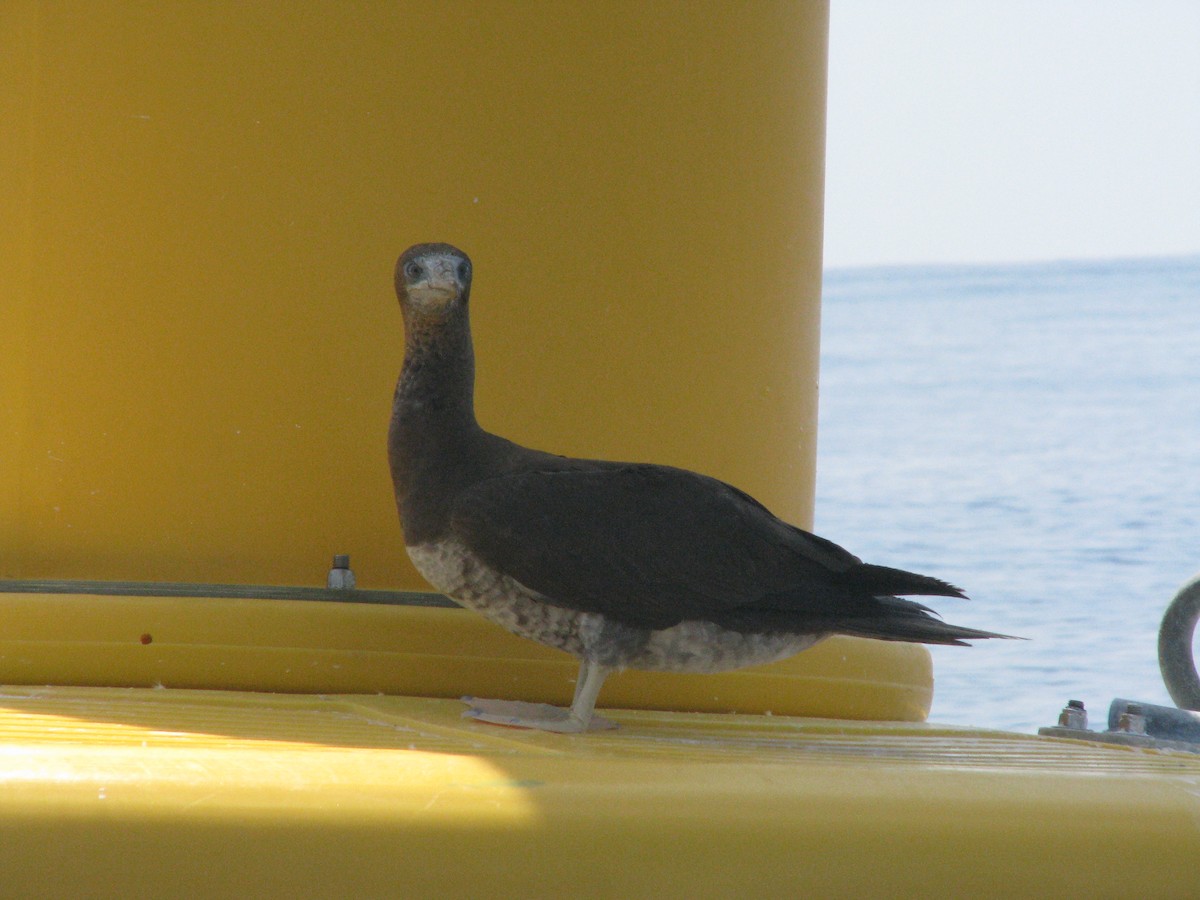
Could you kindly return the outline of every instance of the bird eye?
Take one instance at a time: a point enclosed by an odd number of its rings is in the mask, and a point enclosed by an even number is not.
[[[459,265],[457,271],[459,279],[465,281],[470,277],[471,271],[470,263],[464,260]]]
[[[415,280],[420,277],[424,271],[422,266],[414,261],[409,261],[404,268],[404,272],[407,278],[411,280]]]

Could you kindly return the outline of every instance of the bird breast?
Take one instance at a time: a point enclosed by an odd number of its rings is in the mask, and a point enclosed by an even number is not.
[[[642,640],[630,640],[630,628],[604,621],[604,617],[550,604],[535,591],[491,567],[458,540],[449,538],[407,547],[416,568],[434,587],[512,633],[581,657],[587,657],[617,668],[700,673],[711,673],[778,661],[808,648],[824,638],[825,634],[745,633],[734,631],[706,621],[683,621],[669,628],[644,632]]]
[[[579,656],[584,654],[584,646],[579,634],[579,619],[586,614],[546,603],[535,593],[510,577],[490,567],[458,540],[449,538],[407,546],[408,553],[419,573],[436,588],[466,608],[482,615],[512,633]]]

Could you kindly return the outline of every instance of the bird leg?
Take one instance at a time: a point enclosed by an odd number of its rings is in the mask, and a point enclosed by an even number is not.
[[[595,714],[594,709],[597,698],[603,684],[612,669],[582,658],[570,711],[571,717],[586,724],[590,730],[601,730],[616,727],[615,723],[610,722]]]
[[[582,659],[571,708],[567,709],[547,704],[462,697],[463,701],[470,704],[470,708],[463,713],[464,717],[492,724],[528,728],[561,733],[574,733],[615,728],[615,724],[595,714],[594,706],[602,685],[611,669]]]

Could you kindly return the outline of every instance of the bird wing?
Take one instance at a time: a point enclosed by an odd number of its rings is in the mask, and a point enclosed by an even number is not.
[[[584,467],[517,472],[484,479],[458,496],[451,517],[451,530],[488,564],[560,606],[600,613],[630,625],[659,629],[687,619],[719,619],[724,612],[751,605],[784,591],[803,606],[799,593],[811,589],[817,598],[834,588],[830,581],[860,562],[856,557],[834,544],[780,521],[749,496],[720,481],[680,469],[661,466],[594,463]]]

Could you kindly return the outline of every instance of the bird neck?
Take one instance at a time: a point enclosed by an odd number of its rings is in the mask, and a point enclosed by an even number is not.
[[[389,456],[398,496],[408,493],[414,482],[427,478],[430,472],[442,471],[469,456],[481,433],[475,417],[473,403],[474,377],[474,357],[469,325],[465,312],[434,322],[407,315],[405,322],[406,350],[402,369],[395,392],[389,435]]]

